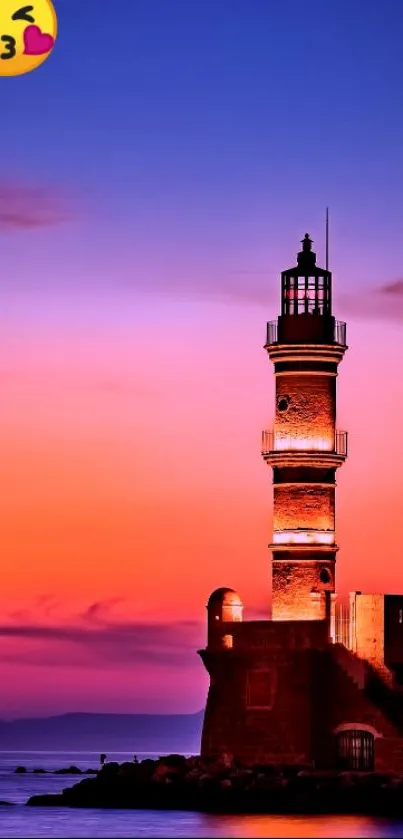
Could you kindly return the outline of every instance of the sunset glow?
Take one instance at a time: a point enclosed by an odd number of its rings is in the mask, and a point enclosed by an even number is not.
[[[208,679],[196,653],[206,642],[206,604],[212,589],[226,585],[241,593],[245,620],[269,615],[269,542],[272,529],[272,474],[261,458],[261,428],[274,429],[274,449],[335,448],[319,426],[285,439],[276,420],[274,368],[265,351],[266,323],[279,315],[280,272],[294,264],[301,237],[308,229],[323,265],[325,209],[329,204],[335,316],[348,324],[348,348],[337,382],[338,427],[348,430],[348,461],[337,473],[337,527],[290,532],[286,522],[277,526],[274,542],[338,544],[336,586],[341,599],[354,590],[397,592],[403,590],[403,571],[400,552],[403,401],[402,324],[403,320],[401,162],[401,71],[402,20],[400,7],[385,13],[373,3],[363,28],[363,11],[349,3],[285,3],[179,2],[177,16],[163,0],[124,2],[128,23],[122,27],[120,60],[100,64],[96,46],[110,38],[92,0],[85,0],[74,17],[69,3],[61,3],[58,47],[41,69],[2,88],[4,114],[13,113],[13,132],[4,134],[0,197],[1,260],[0,307],[1,414],[0,423],[2,584],[0,588],[0,718],[78,710],[195,712],[204,706]],[[89,46],[82,65],[71,58],[79,41]],[[323,39],[329,46],[326,73],[318,72]]]

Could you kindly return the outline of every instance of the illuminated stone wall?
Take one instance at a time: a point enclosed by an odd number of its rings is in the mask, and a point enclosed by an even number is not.
[[[386,683],[393,683],[393,675],[385,664],[385,598],[383,594],[371,594],[351,593],[350,598],[351,640],[352,651],[359,657],[368,661]]]
[[[231,640],[228,636],[224,641],[225,631],[222,626],[226,626],[230,623],[242,623],[243,615],[243,605],[238,593],[231,589],[226,588],[222,588],[214,591],[210,597],[207,605],[208,625],[208,642],[210,647],[216,646],[218,648],[225,646],[230,646]]]
[[[232,632],[232,647],[219,651],[206,647],[200,654],[211,679],[204,722],[201,749],[202,756],[214,758],[226,753],[246,763],[278,763],[285,764],[314,762],[317,768],[334,768],[336,752],[336,734],[339,728],[356,728],[370,726],[378,735],[374,745],[376,766],[386,770],[403,767],[403,740],[400,729],[389,719],[387,708],[371,700],[334,658],[335,646],[327,644],[326,623],[321,621],[300,621],[288,622],[254,621],[223,626],[227,633]]]
[[[332,376],[310,375],[276,375],[276,404],[275,427],[276,433],[280,438],[283,434],[297,438],[312,438],[319,441],[318,449],[322,448],[320,441],[324,440],[328,445],[329,449],[333,448],[334,442],[335,410],[335,398],[336,378]]]
[[[274,487],[273,530],[288,530],[297,528],[304,529],[330,530],[334,532],[335,524],[335,490],[334,485],[322,486],[303,484],[281,484]]]
[[[325,591],[334,591],[334,562],[325,559],[321,560],[305,561],[301,559],[294,561],[276,561],[274,555],[272,565],[272,617],[274,621],[281,620],[320,620],[325,618],[326,612]],[[327,571],[329,579],[326,583],[322,582],[320,577],[321,571]]]
[[[292,624],[254,621],[249,623],[227,625],[227,631],[233,632],[233,648],[219,653],[208,648],[199,652],[211,678],[203,729],[201,752],[203,756],[212,757],[227,753],[246,763],[303,763],[313,760],[313,730],[315,716],[311,691],[305,687],[312,681],[315,662],[314,650],[323,650],[327,640],[326,627],[321,623],[307,624],[299,622]]]
[[[289,449],[317,451],[334,450],[336,392],[336,377],[323,374],[304,374],[276,374],[275,450]],[[320,470],[317,479],[303,480],[296,473],[293,482],[278,482],[274,485],[273,534],[273,545],[283,545],[287,551],[287,545],[310,545],[314,551],[315,545],[333,546],[335,541],[335,483],[322,484]],[[324,553],[323,557],[307,554],[299,556],[291,553],[287,559],[274,552],[272,563],[272,615],[274,620],[320,620],[326,616],[326,606],[325,591],[334,592],[334,556]]]
[[[382,664],[384,655],[384,596],[380,594],[367,594],[353,593],[350,597],[350,612],[352,616],[352,647],[358,656],[374,663]]]

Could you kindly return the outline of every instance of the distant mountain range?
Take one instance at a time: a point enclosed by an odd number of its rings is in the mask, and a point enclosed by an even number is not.
[[[124,751],[134,753],[199,753],[203,711],[194,714],[166,715],[72,713],[44,718],[21,719],[13,721],[0,721],[0,750],[47,751],[92,751],[101,752]]]

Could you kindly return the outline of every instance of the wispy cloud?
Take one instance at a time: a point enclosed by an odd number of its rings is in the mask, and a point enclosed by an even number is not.
[[[19,183],[6,180],[0,178],[0,230],[24,230],[58,225],[70,219],[71,213],[67,205],[67,201],[55,192],[42,186]]]
[[[340,295],[338,302],[338,311],[342,312],[347,315],[351,314],[358,317],[369,318],[378,318],[398,321],[403,319],[403,279],[399,279],[368,289],[362,290],[358,293],[353,295]]]
[[[203,640],[205,629],[203,625],[195,621],[160,622],[132,620],[112,616],[111,609],[122,601],[118,598],[93,603],[80,615],[76,616],[71,622],[36,622],[27,612],[10,616],[11,620],[0,625],[0,638],[21,642],[21,648],[13,651],[11,656],[6,644],[1,646],[0,660],[41,665],[61,665],[97,667],[102,663],[106,666],[146,664],[161,666],[193,666],[195,659],[195,651]]]
[[[379,293],[389,295],[403,295],[403,279],[399,279],[395,281],[380,287],[378,290]]]
[[[134,274],[129,283],[136,292],[186,299],[215,301],[230,304],[259,307],[264,312],[271,310],[277,311],[279,302],[279,283],[271,269],[249,268],[230,268],[220,274],[191,272],[192,279],[182,276],[179,270],[175,276],[166,277],[163,272],[156,270],[151,274]],[[349,314],[362,318],[380,317],[398,320],[403,317],[403,279],[398,279],[369,288],[361,288],[347,294],[335,287],[337,308],[338,312]]]

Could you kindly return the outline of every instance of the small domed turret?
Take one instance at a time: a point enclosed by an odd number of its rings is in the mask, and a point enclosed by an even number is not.
[[[235,590],[225,587],[221,587],[212,592],[208,601],[207,608],[209,610],[217,607],[220,607],[226,611],[229,609],[234,609],[239,612],[239,608],[242,614],[243,605],[239,595]],[[227,616],[229,617],[222,617],[223,620],[239,620],[239,618]]]
[[[222,637],[222,624],[230,622],[238,622],[242,621],[243,604],[238,593],[232,589],[226,587],[222,587],[217,589],[211,594],[207,604],[208,620],[208,644],[210,645]]]

